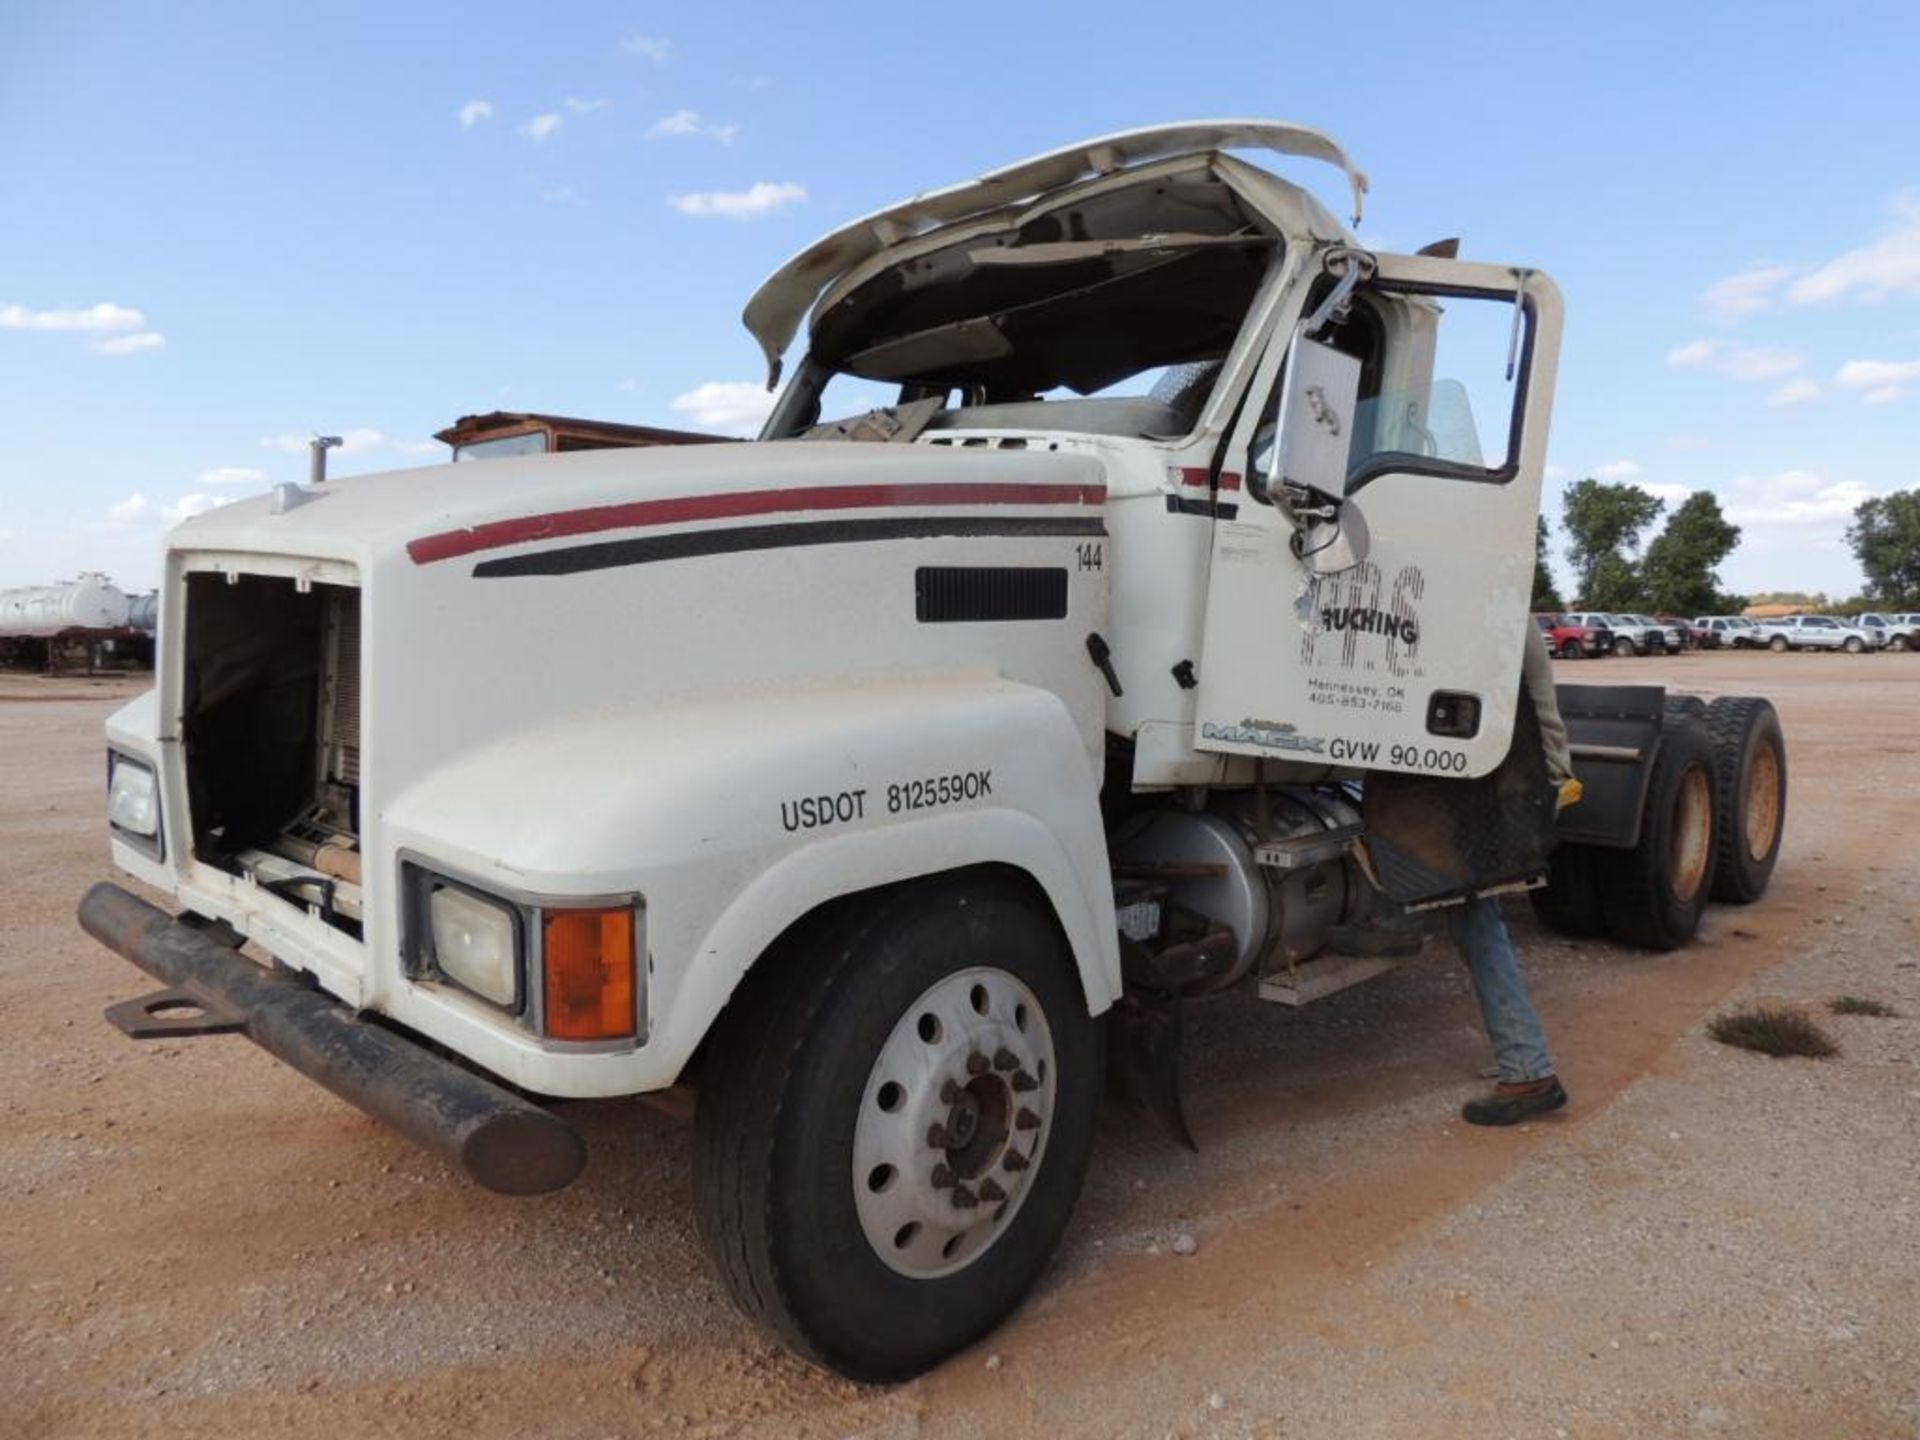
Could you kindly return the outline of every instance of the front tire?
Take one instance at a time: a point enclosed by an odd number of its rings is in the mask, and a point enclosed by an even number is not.
[[[1769,648],[1776,653],[1784,653],[1790,648],[1788,640],[1781,636],[1775,636],[1769,642]]]
[[[1570,639],[1564,642],[1560,649],[1560,658],[1567,660],[1576,660],[1582,658],[1583,651],[1579,641]]]
[[[1844,643],[1844,650],[1850,654],[1861,654],[1865,648],[1864,642],[1859,637],[1848,637]]]
[[[1636,655],[1636,648],[1630,638],[1623,636],[1616,639],[1613,645],[1613,655],[1621,657],[1630,657]]]
[[[1599,891],[1609,933],[1622,942],[1657,951],[1671,951],[1693,939],[1708,897],[1713,872],[1716,834],[1714,753],[1706,722],[1669,713],[1649,782],[1639,842],[1631,849],[1597,854]]]
[[[1050,915],[1018,882],[977,874],[901,885],[850,907],[767,956],[722,1023],[705,1064],[697,1126],[695,1199],[701,1237],[739,1308],[803,1357],[857,1381],[886,1382],[909,1378],[988,1333],[1020,1302],[1056,1248],[1085,1175],[1103,1077],[1102,1028],[1088,1013],[1069,952]]]

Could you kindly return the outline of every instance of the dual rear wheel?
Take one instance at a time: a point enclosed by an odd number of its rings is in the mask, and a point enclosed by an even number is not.
[[[1542,923],[1562,934],[1587,938],[1603,934],[1656,952],[1679,948],[1694,936],[1708,898],[1741,905],[1759,898],[1769,884],[1784,833],[1787,775],[1784,735],[1772,704],[1759,697],[1729,697],[1706,704],[1683,702],[1670,705],[1649,783],[1640,840],[1629,850],[1570,844],[1555,850],[1547,887],[1533,892],[1533,906]]]

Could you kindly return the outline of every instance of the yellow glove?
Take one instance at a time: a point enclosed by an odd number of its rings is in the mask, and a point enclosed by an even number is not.
[[[1557,792],[1556,813],[1578,803],[1584,795],[1583,783],[1577,778],[1569,778],[1558,785]]]

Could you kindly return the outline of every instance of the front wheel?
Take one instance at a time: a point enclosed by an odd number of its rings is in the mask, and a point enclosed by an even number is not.
[[[1576,660],[1582,658],[1582,648],[1580,642],[1570,639],[1562,644],[1560,651],[1560,658],[1567,660]]]
[[[1844,650],[1850,654],[1861,654],[1865,647],[1864,642],[1858,637],[1848,637],[1844,643]]]
[[[738,1306],[802,1356],[852,1379],[879,1382],[909,1378],[989,1332],[1015,1307],[1044,1268],[1066,1225],[1087,1165],[1103,1074],[1101,1026],[1088,1012],[1069,953],[1050,915],[1019,885],[992,876],[940,879],[889,889],[767,956],[718,1033],[703,1072],[695,1172],[696,1211],[703,1240]]]
[[[1636,651],[1634,644],[1630,638],[1623,636],[1615,640],[1613,646],[1613,654],[1617,656],[1628,657],[1635,655]]]
[[[1785,637],[1777,636],[1770,639],[1769,648],[1776,653],[1784,653],[1791,647]]]

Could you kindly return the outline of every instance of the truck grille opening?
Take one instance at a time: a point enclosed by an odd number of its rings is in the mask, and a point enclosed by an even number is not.
[[[281,577],[194,574],[187,577],[182,733],[195,858],[254,882],[358,938],[362,911],[359,842],[360,734],[360,595],[353,587],[315,583],[304,589]]]

